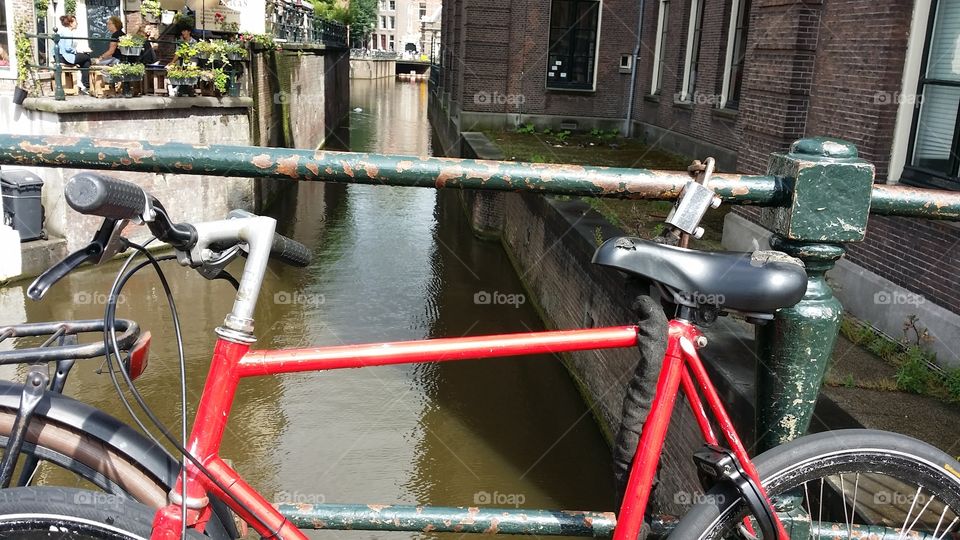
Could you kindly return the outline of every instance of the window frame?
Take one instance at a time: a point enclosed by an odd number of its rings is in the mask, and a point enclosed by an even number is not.
[[[658,7],[657,27],[652,70],[650,95],[657,95],[661,94],[662,90],[663,67],[665,58],[665,38],[669,22],[669,8],[670,0],[658,0]]]
[[[725,53],[724,68],[720,98],[717,108],[738,110],[739,106],[739,98],[735,107],[730,107],[731,90],[733,71],[733,59],[737,42],[737,30],[742,24],[745,41],[749,31],[750,6],[740,10],[750,0],[731,0],[730,16],[727,31],[727,41]],[[743,64],[745,63],[745,52]]]
[[[15,36],[16,22],[13,16],[13,0],[0,0],[3,4],[0,7],[4,13],[4,17],[8,25],[7,32],[7,40],[3,45],[8,55],[9,66],[4,67],[0,67],[0,78],[5,80],[9,79],[14,80],[17,78],[17,62],[15,44]]]
[[[547,33],[547,61],[546,68],[544,72],[545,85],[545,89],[551,91],[574,92],[595,92],[598,73],[597,69],[600,49],[602,26],[603,0],[575,0],[578,2],[591,2],[597,4],[597,20],[595,34],[595,41],[593,51],[593,58],[592,77],[589,87],[578,87],[575,85],[551,83],[548,73],[550,72],[550,60],[551,56],[550,47],[550,43],[552,28],[553,3],[557,0],[551,0],[550,5],[550,16],[548,20]]]
[[[700,45],[702,38],[702,25],[705,0],[691,0],[690,16],[688,24],[687,41],[684,64],[683,79],[679,98],[680,102],[690,102],[695,94],[696,78],[693,74],[693,68],[695,64],[699,72],[699,63]]]
[[[920,114],[922,108],[924,87],[931,84],[940,86],[955,87],[960,87],[960,81],[945,81],[938,79],[932,79],[927,76],[933,36],[941,0],[931,0],[926,29],[920,71],[915,94],[918,98],[914,106],[906,157],[901,175],[900,182],[904,184],[920,187],[955,190],[960,190],[960,108],[955,121],[954,134],[951,144],[951,169],[957,171],[957,176],[945,175],[941,172],[913,165],[913,160],[916,148]]]

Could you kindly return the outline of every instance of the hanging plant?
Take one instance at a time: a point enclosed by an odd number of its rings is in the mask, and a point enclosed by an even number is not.
[[[76,15],[77,0],[65,0],[64,5],[65,15]]]
[[[215,69],[204,71],[200,75],[202,80],[208,82],[212,82],[215,88],[222,94],[226,93],[228,88],[229,78],[223,69],[219,68],[215,68]]]
[[[37,16],[40,17],[45,17],[47,13],[49,5],[49,0],[35,0],[34,4]]]
[[[140,11],[144,19],[148,19],[155,21],[161,16],[162,12],[159,0],[141,0]]]

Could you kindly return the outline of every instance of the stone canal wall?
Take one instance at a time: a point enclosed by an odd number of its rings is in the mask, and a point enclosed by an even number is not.
[[[350,78],[357,79],[371,79],[392,78],[396,77],[396,61],[393,59],[375,59],[355,58],[350,60]]]

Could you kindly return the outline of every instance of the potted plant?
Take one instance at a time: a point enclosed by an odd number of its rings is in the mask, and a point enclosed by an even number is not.
[[[27,27],[25,21],[19,21],[16,26],[15,33],[15,48],[17,64],[17,84],[14,93],[14,103],[20,105],[24,102],[28,94],[27,84],[30,70],[30,64],[33,57],[33,49],[31,41],[27,36]]]
[[[111,80],[108,82],[133,82],[142,80],[145,75],[145,65],[137,63],[120,63],[107,67],[105,75]]]
[[[77,0],[65,0],[64,5],[64,11],[66,15],[76,15]]]
[[[225,71],[221,68],[214,68],[214,69],[203,71],[200,76],[203,81],[208,82],[212,82],[214,87],[221,95],[227,93],[228,88],[229,78]]]
[[[197,42],[194,46],[196,52],[195,57],[204,60],[210,58],[211,48],[209,41],[202,40]]]
[[[199,43],[195,44],[191,44],[186,42],[180,42],[174,54],[175,59],[182,63],[192,62],[198,55],[198,47]]]
[[[228,60],[235,61],[243,60],[249,57],[249,52],[244,44],[237,42],[227,42],[225,46],[225,53]]]
[[[167,66],[167,78],[173,86],[192,86],[196,85],[200,77],[200,70],[196,65],[190,64],[179,66]]]
[[[140,11],[145,22],[152,24],[157,23],[161,16],[162,12],[161,6],[159,0],[141,0]]]
[[[191,29],[195,28],[195,19],[191,16],[185,13],[181,12],[177,12],[174,16],[173,20],[173,24],[181,28],[187,28]]]
[[[134,56],[139,57],[143,50],[145,42],[145,38],[135,34],[125,34],[118,39],[118,44],[121,54],[128,56]]]

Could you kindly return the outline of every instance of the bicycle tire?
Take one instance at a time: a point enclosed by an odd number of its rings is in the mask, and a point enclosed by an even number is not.
[[[855,429],[826,432],[801,438],[763,453],[754,460],[769,496],[774,500],[791,492],[796,494],[812,480],[846,474],[855,475],[859,483],[861,474],[875,475],[880,474],[925,488],[955,514],[960,511],[960,463],[942,451],[915,439],[899,434],[870,430]],[[705,495],[702,502],[691,509],[681,520],[669,537],[680,539],[715,540],[725,538],[742,538],[736,532],[747,511],[737,492],[731,488],[718,486]],[[843,501],[845,513],[848,495],[845,491]],[[840,482],[850,484],[840,476]],[[856,499],[856,490],[850,499]],[[818,498],[824,499],[822,490]]]
[[[36,540],[48,539],[149,540],[154,513],[153,509],[129,498],[77,489],[52,486],[38,487],[22,487],[0,490],[0,539]],[[205,537],[188,530],[188,540],[198,540]]]
[[[162,480],[152,475],[140,466],[136,457],[129,454],[121,448],[99,439],[73,427],[58,422],[39,413],[34,415],[27,432],[21,453],[36,456],[42,462],[48,462],[71,473],[111,495],[126,496],[155,510],[167,504],[167,497],[170,487]],[[0,448],[5,449],[17,411],[0,407]],[[229,527],[219,528],[216,537],[233,538],[233,533]],[[80,484],[74,486],[59,486],[67,488],[77,488]]]

